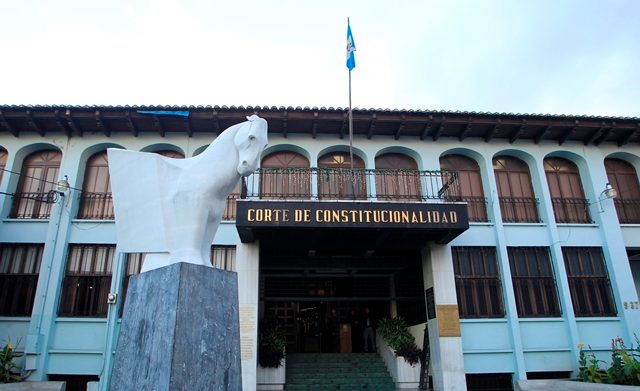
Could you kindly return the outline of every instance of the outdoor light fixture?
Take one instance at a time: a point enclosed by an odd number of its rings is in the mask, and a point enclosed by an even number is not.
[[[68,176],[64,175],[63,179],[59,180],[56,184],[56,187],[58,192],[62,197],[69,190],[70,186],[68,180]]]
[[[602,200],[615,198],[617,195],[617,191],[609,184],[611,183],[606,183],[605,189],[601,192],[598,198],[599,210],[600,213],[603,213],[604,211],[602,204]]]
[[[107,296],[107,304],[115,304],[117,301],[117,294],[115,293],[110,292]]]

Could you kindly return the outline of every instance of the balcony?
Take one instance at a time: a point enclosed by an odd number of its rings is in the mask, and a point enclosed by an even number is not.
[[[625,199],[615,198],[614,203],[620,224],[640,224],[640,199]]]
[[[111,192],[96,193],[82,192],[79,197],[80,205],[77,218],[79,219],[102,220],[114,220],[114,214],[112,196]]]
[[[346,200],[420,202],[432,201],[457,202],[468,202],[470,221],[486,221],[486,199],[482,197],[461,197],[457,180],[457,172],[445,171],[391,170],[359,169],[306,168],[261,168],[247,178],[243,194],[233,193],[228,197],[223,220],[235,220],[236,212],[235,199],[240,198],[251,198],[277,200]],[[80,204],[77,219],[108,220],[115,218],[111,193],[81,193],[79,198]]]
[[[539,223],[540,221],[538,211],[538,201],[536,198],[526,197],[499,197],[499,201],[502,215],[503,222],[508,223]]]
[[[461,201],[459,195],[459,186],[457,180],[457,172],[442,171],[392,170],[321,168],[260,168],[246,180],[246,198],[289,200],[352,200],[422,202],[430,200],[439,201]]]
[[[587,199],[577,198],[551,198],[555,218],[557,223],[562,223],[589,224],[593,223],[588,210],[589,202]]]
[[[13,194],[13,206],[9,217],[17,219],[48,219],[50,216],[52,205],[57,198],[58,194],[54,191],[50,191],[48,192],[33,192],[17,193]]]

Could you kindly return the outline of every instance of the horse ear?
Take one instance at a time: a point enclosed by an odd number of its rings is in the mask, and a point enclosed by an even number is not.
[[[249,121],[253,121],[259,118],[257,115],[253,114],[254,115],[248,116],[245,118]]]

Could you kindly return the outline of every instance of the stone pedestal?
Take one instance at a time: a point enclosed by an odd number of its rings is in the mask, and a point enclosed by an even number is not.
[[[242,390],[239,330],[237,273],[186,263],[178,263],[133,276],[130,280],[109,389],[113,391],[137,390],[162,391],[238,390]]]

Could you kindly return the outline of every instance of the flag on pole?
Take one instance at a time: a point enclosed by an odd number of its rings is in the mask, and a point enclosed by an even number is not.
[[[346,65],[350,72],[355,66],[355,57],[354,53],[356,49],[355,43],[352,34],[350,27],[349,20],[348,18],[347,40],[346,55],[347,59],[346,60]]]

